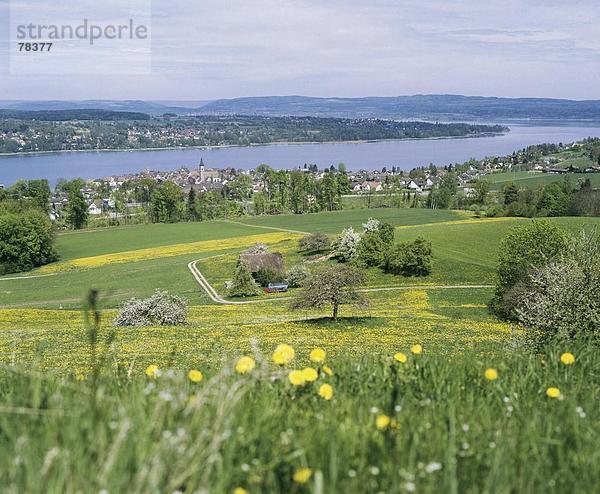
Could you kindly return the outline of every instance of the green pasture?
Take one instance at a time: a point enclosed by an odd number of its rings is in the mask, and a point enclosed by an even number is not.
[[[567,176],[571,181],[575,185],[589,178],[593,187],[600,187],[600,173],[582,174],[569,173],[564,175],[560,174],[550,174],[538,172],[525,172],[506,172],[486,175],[485,179],[490,182],[493,190],[501,190],[504,185],[513,181],[519,188],[533,188],[555,182],[563,182]]]
[[[396,242],[409,241],[421,236],[432,242],[434,255],[432,275],[422,278],[407,278],[385,274],[378,267],[367,270],[368,287],[426,285],[493,284],[499,242],[514,225],[531,220],[516,218],[484,219],[468,218],[465,213],[419,209],[387,210],[383,209],[314,214],[310,215],[265,217],[241,220],[237,223],[223,221],[196,223],[145,225],[68,234],[59,236],[58,248],[62,257],[68,259],[154,246],[191,241],[227,238],[273,232],[272,228],[286,228],[305,231],[325,231],[333,235],[352,224],[358,231],[369,216],[384,219],[397,225]],[[95,288],[104,293],[106,307],[114,307],[128,298],[146,296],[159,288],[184,297],[193,305],[209,303],[189,272],[187,263],[199,259],[198,267],[220,294],[224,294],[224,282],[231,279],[239,249],[220,250],[217,246],[211,251],[61,272],[48,276],[14,280],[0,280],[0,307],[23,307],[68,308],[79,307],[82,296],[90,288]],[[271,250],[283,252],[286,267],[310,258],[297,252],[296,240],[289,240],[270,246]],[[600,225],[600,218],[555,218],[551,219],[574,231],[585,225]]]

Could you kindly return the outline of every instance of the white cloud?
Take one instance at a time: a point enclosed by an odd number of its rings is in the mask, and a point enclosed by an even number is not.
[[[285,94],[339,95],[344,96],[455,92],[473,94],[562,96],[587,98],[596,97],[600,73],[600,12],[591,0],[564,3],[553,0],[460,0],[450,1],[428,0],[332,0],[325,2],[318,0],[203,0],[195,2],[172,0],[153,3],[152,34],[152,75],[136,78],[107,75],[93,79],[82,77],[52,78],[62,83],[49,89],[43,80],[26,80],[0,75],[0,91],[16,98],[34,90],[48,91],[48,97],[95,97],[163,99],[174,98],[201,99],[250,95]],[[110,4],[103,3],[97,15],[110,16]],[[572,77],[574,65],[583,68],[576,79]]]

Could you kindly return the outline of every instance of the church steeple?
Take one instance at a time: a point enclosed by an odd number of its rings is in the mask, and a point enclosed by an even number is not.
[[[200,178],[201,182],[204,182],[204,172],[205,168],[202,156],[199,165]]]

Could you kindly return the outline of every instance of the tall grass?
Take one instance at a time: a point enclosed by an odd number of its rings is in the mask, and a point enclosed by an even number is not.
[[[476,361],[467,354],[449,359],[427,354],[411,355],[407,349],[390,349],[389,355],[373,355],[356,360],[341,357],[325,363],[334,370],[331,377],[320,369],[318,381],[294,387],[287,378],[288,369],[309,366],[308,355],[299,355],[285,368],[275,366],[268,356],[255,355],[258,365],[250,374],[236,374],[233,362],[214,369],[203,369],[203,381],[193,384],[183,371],[161,369],[156,376],[134,375],[130,368],[120,367],[111,342],[114,335],[101,332],[92,298],[88,299],[88,339],[95,348],[93,364],[85,376],[66,377],[13,365],[0,368],[0,485],[5,493],[41,492],[228,493],[240,486],[251,493],[376,493],[429,492],[433,493],[598,492],[600,485],[600,412],[600,355],[596,346],[582,341],[570,347],[554,346],[541,355],[522,354],[518,350]],[[304,485],[293,480],[294,471],[309,467],[311,476]],[[332,384],[334,396],[329,402],[317,394],[322,383]],[[560,353],[570,351],[577,357],[573,366],[560,363]],[[499,377],[492,382],[483,376],[487,367],[496,368]],[[392,356],[396,350],[409,354],[407,363],[398,363]],[[561,398],[550,398],[545,394],[548,387],[559,387]],[[381,429],[375,424],[382,414],[390,418],[389,424]]]

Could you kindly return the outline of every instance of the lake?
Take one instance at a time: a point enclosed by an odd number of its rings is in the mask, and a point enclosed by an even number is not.
[[[407,169],[431,163],[442,166],[452,163],[461,163],[471,158],[479,159],[486,156],[505,155],[532,144],[545,143],[568,143],[588,137],[600,137],[600,128],[598,124],[587,126],[583,124],[563,126],[510,125],[511,131],[505,135],[492,137],[454,139],[385,141],[376,142],[262,145],[258,146],[197,149],[111,152],[79,152],[8,156],[0,157],[0,184],[9,185],[19,179],[47,178],[52,184],[59,178],[100,178],[105,176],[138,172],[145,169],[168,170],[185,166],[189,168],[196,167],[202,157],[207,167],[221,168],[229,166],[246,169],[253,168],[262,163],[278,168],[292,169],[307,163],[316,163],[320,168],[344,162],[349,170],[364,169],[380,169],[384,166]]]

